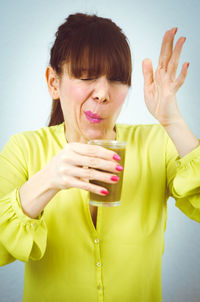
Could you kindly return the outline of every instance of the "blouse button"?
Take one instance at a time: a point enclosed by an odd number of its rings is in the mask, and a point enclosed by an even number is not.
[[[32,226],[35,230],[36,227],[36,224],[35,223],[31,223],[31,228]]]
[[[93,241],[97,244],[99,243],[99,239],[97,238]]]
[[[96,263],[97,267],[101,267],[101,262],[98,262]]]

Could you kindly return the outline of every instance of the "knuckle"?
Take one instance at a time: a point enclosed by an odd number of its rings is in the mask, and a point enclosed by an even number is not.
[[[69,188],[71,186],[70,183],[69,178],[65,176],[62,178],[61,185],[63,188]]]
[[[65,155],[67,154],[63,154],[60,159],[61,163],[65,163],[68,162],[69,158],[70,157]]]
[[[90,166],[95,167],[97,167],[98,163],[98,162],[97,158],[93,158],[95,157],[91,158],[90,157],[89,162]]]
[[[61,176],[65,174],[65,170],[61,165],[58,170],[58,174]]]
[[[96,156],[98,151],[97,150],[97,146],[92,145],[88,145],[88,155],[91,156]]]
[[[74,152],[77,152],[75,151],[80,149],[80,143],[75,142],[71,142],[69,143],[65,146],[65,147],[69,155],[70,154],[74,154]]]
[[[71,175],[70,174],[71,169],[70,166],[66,165],[63,167],[64,166],[60,166],[59,171],[59,175],[62,177],[66,177],[67,175]]]
[[[89,149],[88,147],[88,154],[91,156],[97,156],[101,157],[104,153],[105,156],[105,152],[108,150],[106,149],[102,146],[96,145],[88,145]]]
[[[91,187],[90,183],[88,182],[84,182],[82,188],[87,191],[90,191]]]
[[[96,172],[92,169],[88,169],[88,172],[87,173],[88,179],[94,179],[95,173]]]
[[[70,150],[71,146],[71,143],[69,143],[65,145],[63,149],[65,152],[69,150]]]
[[[67,152],[64,153],[61,159],[63,163],[67,163],[69,164],[73,163],[76,157],[77,157],[73,150],[72,149],[68,149]]]

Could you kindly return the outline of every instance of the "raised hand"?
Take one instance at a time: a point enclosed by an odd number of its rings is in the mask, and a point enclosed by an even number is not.
[[[173,50],[174,37],[177,31],[177,27],[165,32],[162,43],[161,48],[158,66],[154,75],[152,63],[150,59],[143,60],[142,66],[144,78],[144,92],[145,102],[150,113],[164,126],[170,125],[174,123],[182,117],[177,104],[176,93],[183,84],[186,77],[189,64],[188,62],[185,62],[182,67],[181,71],[178,77],[176,77],[176,74],[181,53],[183,45],[186,39],[185,37],[180,37],[176,43],[176,44]]]

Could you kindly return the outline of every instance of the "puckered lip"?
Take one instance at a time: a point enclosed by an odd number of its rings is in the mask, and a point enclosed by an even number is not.
[[[95,119],[99,119],[101,120],[104,119],[97,114],[98,113],[93,113],[92,111],[88,110],[84,112],[85,114],[91,118]]]

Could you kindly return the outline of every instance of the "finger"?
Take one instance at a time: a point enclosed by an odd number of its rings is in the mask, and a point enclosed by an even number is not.
[[[177,70],[180,57],[183,45],[186,39],[185,37],[181,37],[177,42],[174,49],[173,53],[168,65],[168,69],[167,69],[171,78],[172,79],[174,80],[176,76],[176,72]]]
[[[184,82],[187,75],[188,70],[189,66],[189,62],[187,62],[183,64],[181,71],[178,77],[175,82],[175,89],[176,91],[181,87]]]
[[[112,174],[108,173],[93,169],[81,168],[70,166],[69,166],[62,172],[65,173],[67,175],[75,177],[82,178],[88,180],[96,180],[104,182],[114,184],[112,183],[116,183],[119,181],[120,177],[114,174]]]
[[[73,183],[73,187],[79,188],[102,196],[108,195],[103,193],[101,192],[103,191],[108,191],[106,187],[96,185],[89,182],[79,180],[75,178],[74,177]]]
[[[109,160],[115,160],[117,159],[113,157],[117,155],[120,156],[115,152],[113,151],[103,147],[102,146],[85,144],[81,143],[71,143],[69,144],[73,151],[80,155],[87,155],[87,156],[103,158]]]
[[[153,68],[151,60],[147,58],[148,59],[144,59],[142,63],[142,68],[144,79],[144,86],[146,86],[150,85],[154,82],[153,73]]]
[[[174,37],[177,31],[177,28],[174,28],[166,32],[163,38],[161,48],[159,60],[159,67],[162,68],[167,69],[168,63],[171,57],[173,49],[173,45]]]
[[[107,171],[112,173],[116,173],[120,172],[119,166],[122,167],[114,161],[109,160],[105,160],[101,158],[84,156],[83,155],[73,154],[73,157],[71,158],[68,157],[64,159],[64,161],[72,166],[85,167],[97,169],[104,171]]]

